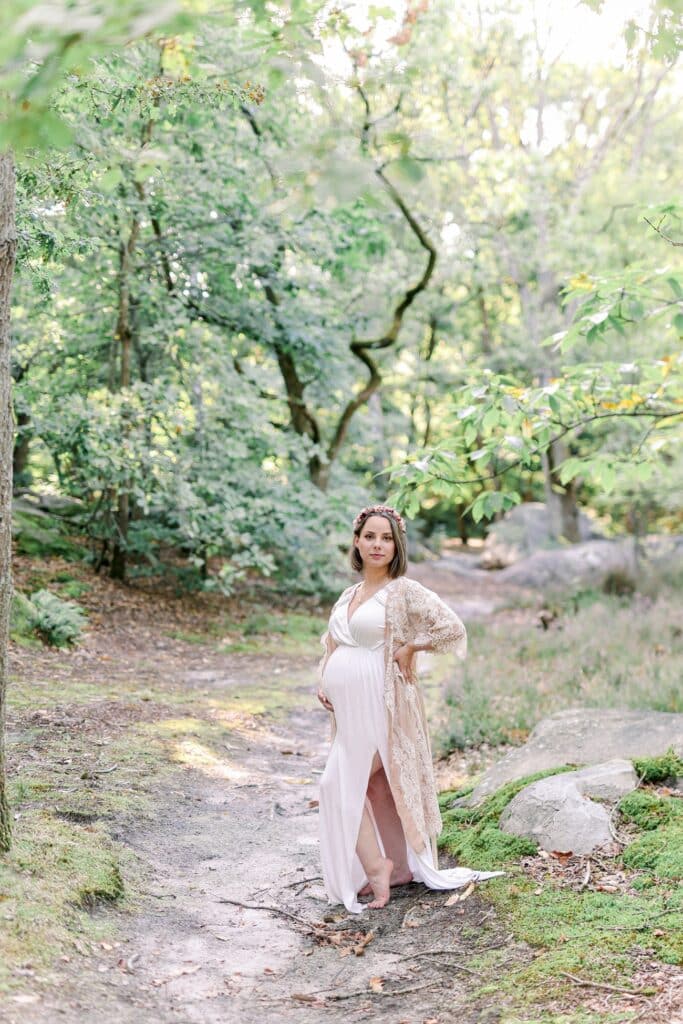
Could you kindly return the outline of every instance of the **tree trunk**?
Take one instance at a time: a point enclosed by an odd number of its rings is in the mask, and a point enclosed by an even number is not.
[[[28,465],[31,439],[28,428],[31,423],[30,414],[24,410],[16,411],[17,434],[14,442],[13,453],[13,474],[14,486],[26,486],[29,478],[23,479]]]
[[[552,444],[542,458],[546,500],[552,536],[574,543],[580,541],[578,511],[575,488],[572,481],[563,486],[559,485],[555,472],[558,465],[568,457],[567,447],[562,441]]]
[[[120,372],[119,385],[121,389],[129,387],[131,382],[131,358],[133,343],[133,329],[131,307],[133,303],[130,292],[130,275],[132,271],[132,262],[139,234],[140,224],[136,214],[132,222],[130,234],[126,243],[120,242],[119,291],[118,312],[115,339],[120,349]],[[130,504],[128,492],[120,491],[117,499],[116,522],[117,532],[113,545],[113,552],[110,570],[110,578],[125,581],[126,573],[128,528],[130,517]]]
[[[11,510],[12,488],[13,431],[11,399],[10,342],[10,300],[17,245],[15,218],[15,174],[13,156],[9,153],[0,153],[0,852],[8,851],[11,843],[11,818],[6,792],[5,747],[4,743],[10,606],[12,593],[11,564]]]

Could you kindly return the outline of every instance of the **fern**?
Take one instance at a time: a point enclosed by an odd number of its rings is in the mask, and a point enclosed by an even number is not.
[[[76,643],[87,620],[81,608],[71,602],[62,600],[56,595],[46,590],[39,590],[32,595],[30,601],[31,607],[30,616],[32,627],[45,643],[51,646],[62,647]]]

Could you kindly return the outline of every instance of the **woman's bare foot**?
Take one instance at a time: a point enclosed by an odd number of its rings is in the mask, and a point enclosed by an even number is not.
[[[374,899],[366,905],[371,909],[376,909],[384,907],[389,901],[390,897],[390,880],[393,867],[393,862],[388,858],[383,858],[381,861],[376,873],[369,873],[369,880]]]
[[[390,887],[393,887],[410,883],[413,879],[413,874],[407,867],[401,871],[394,869],[391,874],[390,881]],[[358,896],[366,896],[372,893],[372,886],[368,883],[358,892]]]

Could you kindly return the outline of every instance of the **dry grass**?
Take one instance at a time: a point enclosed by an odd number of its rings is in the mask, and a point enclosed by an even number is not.
[[[441,747],[447,751],[486,743],[520,743],[539,720],[558,710],[576,706],[641,708],[672,712],[683,712],[680,666],[683,662],[683,629],[680,623],[681,591],[664,587],[656,597],[637,594],[627,598],[587,592],[549,608],[552,619],[545,630],[540,623],[537,609],[510,609],[505,616],[469,627],[470,647],[468,659],[455,681],[447,687],[448,714],[439,738]]]

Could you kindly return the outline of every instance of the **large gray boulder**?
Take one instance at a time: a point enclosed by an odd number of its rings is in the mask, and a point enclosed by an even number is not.
[[[638,779],[630,760],[615,759],[609,762],[576,771],[548,777],[528,785],[513,798],[500,816],[500,828],[508,833],[533,839],[542,849],[582,855],[590,853],[611,842],[610,811],[603,805],[592,801],[589,797],[616,800],[637,788]]]
[[[553,536],[551,518],[547,505],[541,502],[525,502],[511,509],[489,532],[483,547],[480,563],[481,567],[487,569],[499,569],[510,565],[532,554],[540,549],[557,548],[563,543]],[[585,513],[579,511],[578,518],[579,539],[584,541],[602,536],[595,524]]]
[[[635,582],[637,574],[636,553],[632,539],[621,540],[596,540],[578,543],[562,549],[538,551],[526,558],[501,570],[496,578],[509,584],[543,590],[556,588],[563,590],[586,586],[601,588],[610,576],[618,576]]]
[[[473,807],[505,783],[550,768],[566,764],[577,765],[595,765],[608,759],[659,756],[671,746],[679,756],[683,757],[683,714],[627,709],[585,709],[579,708],[559,712],[539,723],[534,729],[524,745],[511,751],[487,771],[473,791],[463,802]]]

